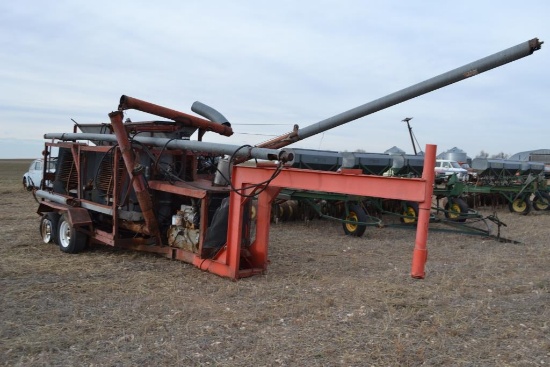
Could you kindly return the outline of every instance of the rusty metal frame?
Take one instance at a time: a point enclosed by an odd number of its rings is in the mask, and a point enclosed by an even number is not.
[[[212,258],[202,257],[202,246],[207,225],[201,225],[200,241],[198,254],[182,249],[161,245],[156,235],[149,238],[119,238],[119,229],[122,224],[117,213],[117,204],[120,193],[118,189],[113,189],[112,205],[93,204],[111,209],[113,214],[112,233],[94,227],[89,234],[92,242],[136,250],[156,253],[166,257],[190,263],[201,269],[234,280],[263,273],[267,270],[271,204],[282,188],[337,193],[350,195],[414,201],[419,203],[419,213],[411,276],[415,278],[424,278],[425,274],[424,268],[427,257],[426,245],[433,187],[436,145],[427,145],[422,178],[412,179],[363,175],[353,170],[345,170],[340,173],[299,169],[283,168],[277,176],[270,181],[277,168],[272,165],[249,166],[237,165],[233,166],[232,181],[233,188],[241,192],[241,196],[233,190],[230,194],[229,216],[227,242]],[[168,184],[162,181],[150,180],[148,184],[149,189],[195,198],[201,201],[201,223],[208,223],[207,210],[210,192],[225,192],[227,188],[213,188],[209,182],[196,181],[193,185],[185,183]],[[243,246],[243,217],[251,196],[257,196],[256,233],[249,246]],[[63,146],[71,149],[75,166],[78,171],[79,188],[83,187],[80,172],[87,161],[81,161],[82,151],[105,151],[111,148],[103,146],[91,146],[67,143],[47,143],[48,146]],[[48,211],[46,205],[54,210],[65,211],[70,207],[59,204],[42,202],[38,211]],[[114,154],[115,186],[119,187],[118,177],[119,157],[125,153],[116,149]],[[88,202],[81,197],[79,189],[76,202],[83,205]],[[246,266],[241,266],[241,254],[246,254]],[[132,172],[128,171],[123,180],[132,180]],[[133,156],[131,162],[125,162],[126,168],[133,167]],[[269,186],[262,185],[258,186],[258,182],[269,182]]]
[[[252,265],[245,269],[241,268],[240,260],[242,251],[242,230],[245,199],[234,191],[230,194],[229,218],[227,244],[215,259],[206,259],[193,263],[198,267],[221,276],[236,279],[262,273],[267,270],[270,217],[271,203],[283,187],[301,190],[309,190],[412,201],[419,202],[419,213],[411,273],[412,278],[424,278],[427,255],[426,243],[427,243],[429,219],[433,189],[436,145],[427,145],[422,178],[411,179],[295,169],[283,169],[258,196],[258,208],[255,240],[247,250],[250,256],[248,258]],[[235,166],[233,170],[232,181],[234,188],[248,194],[252,194],[252,189],[246,189],[255,183],[268,181],[273,175],[275,168],[263,167]]]

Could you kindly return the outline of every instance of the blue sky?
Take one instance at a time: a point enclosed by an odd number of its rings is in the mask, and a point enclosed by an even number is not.
[[[229,138],[207,133],[204,140],[238,145],[258,143],[291,130],[294,124],[306,126],[530,39],[550,40],[550,3],[545,1],[466,1],[456,2],[434,1],[411,2],[393,1],[241,1],[52,1],[0,2],[0,158],[32,158],[41,154],[44,133],[72,132],[72,119],[82,123],[108,122],[107,114],[117,108],[119,97],[124,94],[188,113],[193,102],[198,100],[217,109],[232,122],[235,134]],[[381,152],[395,145],[412,154],[412,148],[403,118],[412,116],[413,131],[421,145],[437,144],[439,153],[457,146],[473,157],[483,150],[491,154],[516,152],[550,147],[550,71],[550,41],[531,56],[347,124],[297,143],[296,147],[318,149]],[[126,115],[135,121],[152,117],[129,110]]]

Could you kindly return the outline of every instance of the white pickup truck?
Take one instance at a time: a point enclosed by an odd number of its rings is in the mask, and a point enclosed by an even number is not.
[[[458,162],[452,160],[436,159],[435,171],[436,175],[444,175],[447,179],[454,174],[456,174],[458,179],[462,181],[467,180],[468,176],[468,170],[462,168]]]

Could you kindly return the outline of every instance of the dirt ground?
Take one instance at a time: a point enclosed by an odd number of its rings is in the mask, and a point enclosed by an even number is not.
[[[39,238],[37,206],[31,194],[22,189],[21,177],[29,162],[0,160],[0,365],[13,366],[329,366],[550,366],[550,280],[549,211],[520,216],[498,208],[497,215],[508,226],[501,229],[503,236],[522,243],[502,243],[488,237],[440,231],[441,225],[431,225],[428,241],[429,255],[426,278],[422,280],[411,279],[410,270],[415,234],[413,229],[370,227],[362,238],[345,237],[339,223],[327,221],[280,223],[271,227],[270,264],[267,274],[233,282],[199,270],[190,265],[147,254],[96,247],[77,255],[63,254],[56,246],[43,244]],[[482,214],[493,214],[487,208]]]

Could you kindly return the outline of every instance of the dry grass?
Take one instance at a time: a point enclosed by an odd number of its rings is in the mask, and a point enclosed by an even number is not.
[[[268,274],[232,282],[201,271],[189,265],[150,255],[97,247],[78,255],[65,255],[54,246],[40,243],[35,199],[22,189],[20,181],[28,162],[0,161],[0,235],[0,364],[8,366],[86,365],[93,366],[151,365],[226,366],[411,366],[426,365],[479,366],[541,366],[550,364],[550,293],[548,227],[550,212],[536,212],[528,216],[514,215],[502,210],[497,214],[508,226],[501,231],[505,237],[517,240],[523,244],[500,243],[485,237],[431,231],[428,243],[429,257],[426,280],[412,280],[409,275],[415,231],[396,228],[370,229],[363,238],[344,237],[339,224],[334,222],[286,223],[273,226],[271,231],[270,264]]]

